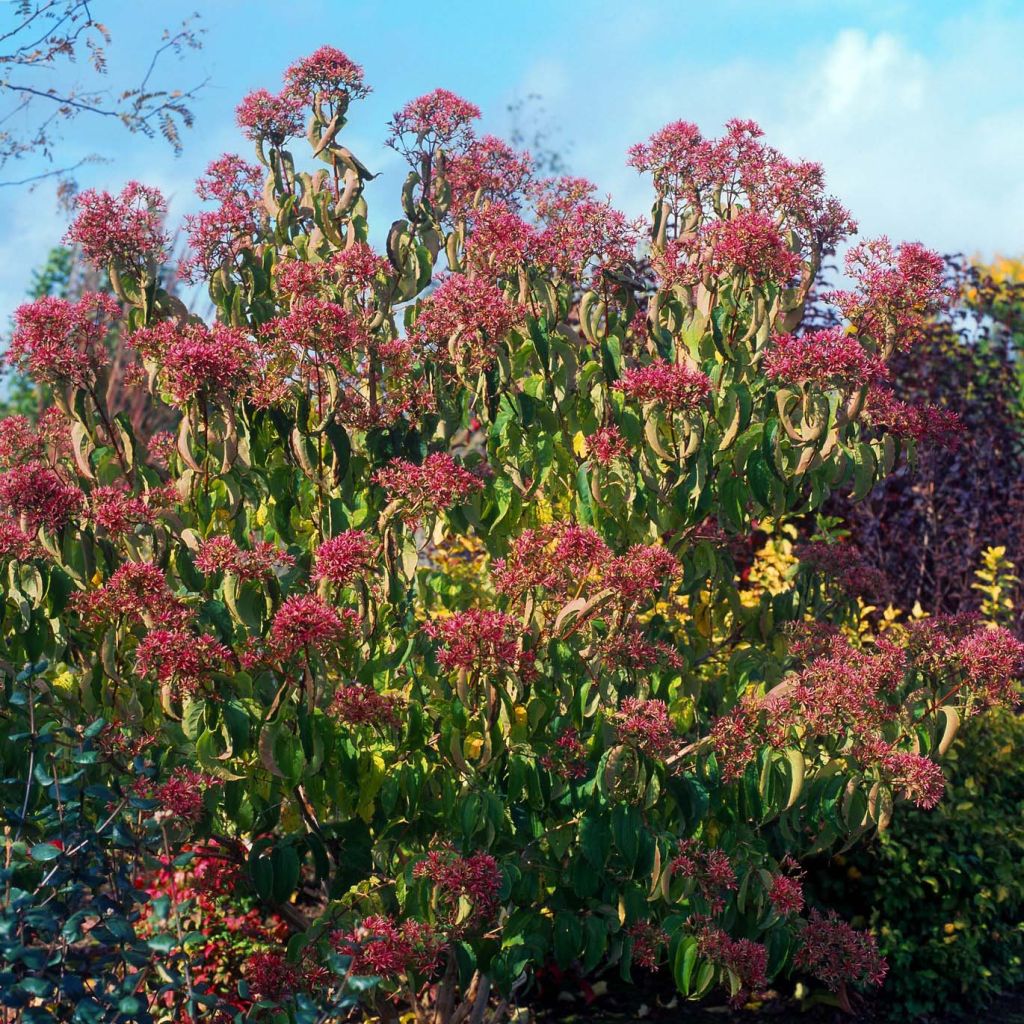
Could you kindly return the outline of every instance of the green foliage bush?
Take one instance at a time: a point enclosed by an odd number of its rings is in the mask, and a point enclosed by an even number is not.
[[[967,722],[945,762],[948,781],[945,801],[932,811],[906,810],[870,845],[847,856],[814,883],[831,905],[840,906],[849,916],[866,916],[891,967],[883,992],[895,1019],[953,1010],[971,1015],[993,997],[1020,984],[1024,971],[1024,718],[1010,710]]]

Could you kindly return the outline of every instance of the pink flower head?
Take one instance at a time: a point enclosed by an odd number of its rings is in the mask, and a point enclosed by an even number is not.
[[[86,259],[98,269],[113,265],[122,270],[138,271],[166,260],[168,239],[162,225],[166,211],[166,201],[159,191],[132,181],[127,184],[118,196],[90,189],[79,194],[75,201],[78,213],[64,237],[65,244],[79,244]]]
[[[152,797],[159,803],[161,811],[165,814],[189,823],[194,823],[202,817],[204,794],[210,788],[224,784],[210,775],[179,766],[175,769],[167,780],[155,788]]]
[[[155,521],[158,501],[152,505],[150,499],[154,492],[141,495],[134,495],[122,484],[95,488],[89,496],[90,514],[94,522],[116,536],[130,533],[136,525],[150,524]]]
[[[445,173],[452,197],[452,209],[456,212],[466,212],[480,200],[502,203],[513,209],[521,202],[531,178],[532,162],[529,154],[517,152],[503,141],[491,135],[485,135],[481,139],[472,141],[466,150],[452,156],[447,165]]]
[[[415,325],[415,335],[431,348],[431,342],[445,354],[449,353],[471,372],[480,372],[492,364],[498,347],[514,324],[522,318],[522,311],[509,303],[500,289],[482,278],[472,278],[459,274],[447,276],[435,291],[422,303]]]
[[[880,739],[872,737],[863,741],[855,748],[856,755],[863,764],[878,767],[894,788],[922,809],[932,809],[940,803],[945,793],[945,777],[939,764],[923,755],[902,751]]]
[[[292,556],[269,542],[251,542],[250,547],[243,549],[229,536],[217,535],[203,541],[195,558],[196,567],[207,576],[223,571],[244,580],[254,581],[274,576],[279,568],[287,568],[294,564]]]
[[[772,876],[772,880],[768,895],[771,903],[776,912],[781,916],[786,916],[799,913],[803,909],[804,903],[803,887],[799,878],[784,874],[777,874]]]
[[[342,687],[337,690],[332,701],[331,710],[334,717],[340,721],[353,726],[370,725],[380,728],[398,728],[401,724],[401,713],[404,707],[402,700],[397,696],[378,693],[371,685],[351,684]]]
[[[863,242],[851,248],[846,255],[846,270],[858,285],[855,291],[838,290],[825,295],[860,332],[872,336],[878,343],[893,347],[905,348],[917,338],[927,320],[948,306],[952,293],[945,281],[945,263],[941,256],[918,243],[903,243],[895,246],[884,237]]]
[[[441,644],[436,656],[439,664],[448,672],[463,669],[484,672],[518,671],[524,657],[521,647],[523,636],[521,624],[513,616],[497,611],[475,608],[427,623],[423,628],[425,634]]]
[[[908,403],[896,398],[890,389],[883,387],[873,387],[869,393],[864,416],[871,425],[881,427],[897,436],[911,439],[918,443],[948,450],[955,450],[959,446],[962,434],[962,425],[959,414],[936,405]]]
[[[622,600],[632,602],[659,593],[665,584],[678,578],[682,569],[677,559],[666,548],[655,545],[647,546],[638,544],[633,546],[624,554],[613,559],[607,567],[604,583],[614,589]]]
[[[729,1001],[735,1006],[742,1006],[751,991],[764,987],[767,983],[767,947],[748,939],[733,939],[720,928],[705,920],[699,923],[697,933],[699,954],[715,965],[728,970],[738,978],[739,986]]]
[[[502,878],[495,858],[488,853],[478,852],[464,858],[449,849],[428,852],[427,857],[415,865],[413,873],[414,878],[428,878],[433,885],[435,898],[453,926],[459,914],[461,900],[467,900],[472,908],[470,916],[459,922],[460,930],[489,924],[497,914]]]
[[[8,361],[38,382],[86,387],[93,384],[99,371],[109,363],[109,356],[104,343],[112,324],[121,314],[120,306],[109,295],[87,292],[76,303],[50,295],[19,307],[15,313],[15,328],[7,354]]]
[[[470,267],[479,274],[493,281],[503,277],[514,277],[519,268],[532,262],[538,250],[539,236],[535,228],[502,202],[492,202],[483,209],[472,213],[470,220],[470,231],[466,243],[466,258]]]
[[[21,518],[22,524],[31,534],[41,528],[55,532],[78,515],[84,503],[84,495],[78,487],[65,482],[55,471],[44,464],[28,462],[18,465],[0,473],[0,506],[12,516]]]
[[[446,453],[430,454],[420,466],[402,459],[393,459],[384,467],[376,471],[373,477],[374,482],[384,488],[391,500],[399,502],[401,518],[409,524],[416,524],[426,515],[434,515],[465,502],[473,493],[482,489],[484,481],[459,465]]]
[[[358,616],[352,609],[345,609],[340,613],[314,595],[295,595],[286,599],[275,614],[271,628],[271,639],[274,652],[279,659],[286,660],[301,652],[316,652],[322,654],[349,638],[358,623]]]
[[[786,285],[797,275],[800,269],[800,257],[789,249],[774,220],[765,214],[754,212],[743,212],[727,220],[710,222],[704,236],[704,242],[709,248],[707,270],[715,277],[730,271],[746,273],[756,285],[771,284]]]
[[[888,373],[880,357],[867,351],[855,335],[850,334],[840,327],[833,327],[796,336],[789,334],[775,336],[764,360],[765,371],[769,377],[798,383],[811,382],[824,386],[844,385],[857,388],[884,380]]]
[[[963,675],[965,685],[973,695],[980,696],[985,704],[1017,704],[1020,700],[1016,685],[1024,675],[1024,643],[1004,628],[983,627],[974,630],[957,642],[952,654]]]
[[[710,379],[701,371],[659,359],[646,365],[628,369],[614,385],[630,399],[644,403],[650,402],[659,404],[668,412],[687,411],[695,408],[706,400],[711,392],[712,386]]]
[[[539,759],[542,767],[567,780],[579,780],[585,778],[588,773],[586,751],[575,728],[570,727],[558,735],[553,746]]]
[[[300,135],[303,131],[303,99],[293,93],[285,92],[275,95],[264,89],[258,89],[246,95],[236,110],[237,123],[247,138],[256,141],[265,139],[275,146],[281,146],[289,138]]]
[[[703,189],[709,186],[718,174],[719,168],[713,144],[704,140],[697,126],[689,122],[680,120],[669,124],[652,135],[648,142],[636,144],[630,148],[628,164],[642,173],[651,173],[658,193],[663,196],[698,196]]]
[[[669,942],[670,936],[661,926],[648,921],[640,921],[627,926],[626,933],[632,941],[632,962],[648,970],[657,970],[661,960],[662,952]]]
[[[316,550],[314,579],[318,581],[325,580],[340,586],[347,586],[371,570],[376,548],[374,541],[362,530],[348,530],[323,542]]]
[[[813,541],[797,545],[796,553],[802,564],[815,573],[829,578],[849,594],[878,597],[884,596],[889,590],[889,584],[884,574],[868,565],[861,551],[850,541]]]
[[[302,970],[299,964],[290,963],[281,952],[256,952],[249,956],[245,968],[245,977],[254,994],[260,999],[275,1002],[280,1002],[296,994],[303,986]]]
[[[11,558],[18,560],[25,560],[34,556],[37,552],[35,539],[23,530],[18,523],[9,518],[0,516],[0,559]]]
[[[554,523],[537,529],[527,529],[511,543],[507,557],[494,562],[492,572],[497,592],[516,597],[536,588],[543,588],[555,599],[562,599],[578,589],[582,582],[596,574],[611,561],[611,552],[598,533],[590,527],[581,527],[574,523]]]
[[[0,469],[5,469],[32,461],[39,461],[44,453],[43,441],[26,416],[13,415],[0,419]]]
[[[232,265],[241,253],[252,248],[265,222],[261,197],[263,174],[257,165],[251,164],[234,155],[224,155],[211,163],[196,185],[196,192],[202,200],[220,203],[216,209],[185,217],[185,226],[191,252],[178,268],[181,275],[186,281],[194,281],[200,276],[209,278],[223,266]]]
[[[401,152],[431,154],[436,148],[452,153],[464,151],[473,140],[471,122],[481,116],[480,108],[445,89],[437,89],[411,101],[393,116],[390,126],[389,145]]]
[[[317,101],[334,104],[349,98],[363,98],[370,92],[370,87],[365,84],[363,68],[341,51],[325,44],[308,56],[292,64],[285,72],[286,93],[307,104]]]
[[[85,623],[91,627],[125,619],[139,623],[150,621],[155,625],[182,628],[189,618],[187,611],[174,596],[161,569],[152,563],[126,562],[118,568],[98,590],[82,593],[75,598],[75,603]]]
[[[667,705],[661,700],[640,700],[636,698],[625,698],[620,709],[615,716],[615,724],[620,741],[635,747],[654,759],[662,760],[674,751],[678,745],[678,738],[669,718]]]
[[[835,992],[846,983],[879,986],[887,973],[887,962],[880,956],[874,937],[867,933],[856,931],[830,910],[826,916],[812,909],[794,959],[795,966],[807,972]]]
[[[725,893],[737,890],[738,884],[734,868],[727,854],[722,850],[709,847],[697,839],[686,839],[679,843],[678,851],[670,866],[673,875],[690,880],[697,888],[713,914],[720,913],[725,907]]]
[[[593,434],[589,435],[585,438],[588,453],[598,465],[607,468],[617,459],[628,458],[630,447],[628,443],[615,426],[607,426],[599,429]]]
[[[537,194],[536,209],[542,228],[536,243],[536,259],[542,264],[573,280],[580,280],[588,267],[592,267],[596,281],[606,271],[616,271],[633,260],[638,240],[637,227],[628,221],[622,213],[612,207],[610,201],[596,198],[596,188],[592,183],[580,178],[559,178],[540,183],[535,190]]]
[[[152,674],[161,682],[171,684],[178,694],[192,693],[215,672],[225,671],[231,662],[231,651],[209,634],[196,635],[183,629],[155,629],[146,634],[136,649],[137,669],[140,675]]]

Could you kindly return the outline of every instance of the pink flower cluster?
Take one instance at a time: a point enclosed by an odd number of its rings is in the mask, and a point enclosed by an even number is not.
[[[10,363],[40,383],[89,387],[94,384],[98,373],[110,360],[104,343],[111,326],[121,316],[121,308],[109,295],[87,292],[76,302],[51,296],[46,296],[18,308],[15,313],[15,327],[6,356]]]
[[[871,425],[882,427],[898,436],[910,438],[918,443],[954,451],[959,446],[962,432],[960,418],[957,413],[934,405],[916,405],[898,400],[890,389],[876,386],[869,393],[864,415]]]
[[[620,710],[614,715],[614,723],[620,741],[634,747],[653,759],[662,760],[673,752],[678,746],[679,740],[668,714],[668,706],[661,700],[643,700],[631,697],[623,698]]]
[[[163,227],[166,210],[166,201],[159,191],[132,180],[117,197],[105,192],[88,189],[77,195],[75,202],[78,214],[64,237],[65,244],[78,244],[89,263],[102,270],[113,264],[120,271],[139,272],[166,259],[168,239]]]
[[[44,453],[43,440],[26,417],[21,415],[13,415],[0,419],[0,469],[5,469],[28,462],[40,461]]]
[[[152,563],[126,562],[120,566],[98,590],[88,591],[75,596],[74,602],[85,624],[97,627],[121,619],[142,623],[148,620],[157,625],[180,628],[188,621],[188,613],[172,593],[162,570]]]
[[[519,268],[535,261],[538,253],[538,231],[504,202],[495,201],[472,214],[465,252],[467,262],[471,269],[488,280],[496,281],[502,278],[516,278]]]
[[[661,592],[663,587],[679,577],[683,569],[674,555],[662,546],[637,544],[629,548],[626,553],[613,559],[608,565],[603,582],[615,591],[620,600],[631,603]]]
[[[362,530],[348,530],[323,542],[316,550],[314,579],[318,581],[327,581],[340,586],[347,586],[370,571],[375,556],[376,546],[372,539]]]
[[[700,955],[713,964],[729,971],[737,977],[739,986],[729,1001],[735,1006],[742,1006],[751,992],[767,985],[767,950],[764,945],[745,938],[733,939],[725,931],[705,920],[697,922],[696,936]]]
[[[78,487],[65,482],[56,471],[41,463],[27,462],[15,466],[0,473],[0,508],[11,516],[20,518],[22,526],[27,533],[35,533],[40,527],[54,532],[64,526],[79,514],[84,504],[84,495]]]
[[[445,89],[437,89],[408,103],[394,115],[389,125],[388,145],[407,155],[416,154],[429,155],[438,149],[453,153],[464,151],[473,141],[472,122],[481,116],[480,108]]]
[[[0,516],[0,559],[11,558],[18,560],[25,560],[37,554],[37,547],[34,537],[26,532],[14,521]]]
[[[799,255],[791,251],[772,217],[761,212],[741,212],[728,220],[712,221],[702,233],[701,244],[708,248],[704,264],[705,273],[717,277],[729,271],[747,274],[753,283],[760,286],[771,284],[786,285],[798,274],[801,266]]]
[[[631,400],[644,403],[657,403],[669,412],[687,411],[695,408],[705,401],[710,394],[712,387],[710,379],[699,370],[659,359],[645,365],[628,369],[613,386],[621,391]]]
[[[349,608],[339,612],[314,595],[293,595],[285,600],[275,614],[270,631],[271,651],[278,660],[287,660],[301,653],[308,655],[313,652],[323,654],[351,637],[358,623],[358,614]]]
[[[882,572],[869,566],[860,551],[850,541],[811,541],[798,545],[795,552],[801,563],[813,572],[828,577],[850,595],[882,597],[889,591],[889,583]]]
[[[524,197],[531,180],[532,161],[528,153],[518,153],[502,140],[490,135],[473,141],[462,151],[450,156],[445,169],[445,177],[451,192],[451,206],[454,213],[466,213],[479,201],[506,204],[511,208],[517,207]]]
[[[447,360],[449,351],[458,364],[475,373],[485,370],[493,363],[498,348],[514,324],[522,318],[523,311],[509,303],[500,289],[482,278],[472,278],[458,273],[446,277],[434,292],[421,305],[413,332],[427,354],[443,362]]]
[[[246,137],[255,141],[266,140],[279,148],[286,140],[303,132],[303,115],[305,102],[302,97],[286,91],[275,95],[261,88],[246,95],[236,110],[236,120]]]
[[[398,728],[401,724],[401,712],[404,707],[402,700],[397,696],[378,693],[372,686],[360,684],[351,684],[339,688],[332,699],[331,708],[334,717],[347,724],[355,726],[370,725],[377,727]]]
[[[229,535],[217,535],[202,541],[195,557],[196,568],[207,576],[222,572],[230,574],[241,580],[254,581],[274,576],[278,569],[286,569],[294,564],[293,557],[269,542],[251,540],[249,548],[242,549]]]
[[[857,931],[844,922],[831,910],[826,917],[815,909],[811,911],[794,959],[795,967],[805,971],[835,992],[848,983],[879,986],[887,973],[887,963],[880,955],[874,938],[869,933]]]
[[[429,622],[423,628],[425,634],[441,644],[436,656],[439,664],[448,672],[462,669],[484,672],[518,671],[526,655],[520,648],[523,637],[521,625],[513,616],[497,611],[475,608]]]
[[[901,751],[876,737],[867,739],[856,748],[855,752],[859,760],[866,765],[875,765],[887,776],[892,785],[917,806],[926,809],[932,809],[940,803],[945,793],[945,778],[941,766],[927,756]]]
[[[263,175],[258,166],[248,163],[237,156],[226,154],[211,163],[196,185],[196,192],[200,199],[219,203],[216,208],[185,217],[185,227],[190,249],[189,255],[179,264],[179,274],[188,282],[211,278],[224,266],[231,267],[242,252],[253,248],[262,228],[265,218],[262,208],[261,192]]]
[[[146,634],[136,647],[136,669],[140,675],[154,675],[159,682],[169,684],[177,696],[194,693],[216,672],[225,671],[232,662],[232,651],[206,632],[198,636],[184,629],[155,629]]]
[[[871,336],[881,345],[905,348],[917,338],[926,322],[949,305],[952,294],[944,279],[946,263],[941,256],[918,243],[892,244],[885,236],[852,246],[845,257],[846,271],[858,284],[855,290],[835,290],[824,297],[837,305],[843,315],[863,334]]]
[[[481,479],[455,462],[448,453],[433,453],[418,465],[403,459],[394,459],[374,473],[373,480],[386,491],[390,499],[399,503],[401,517],[407,524],[416,525],[426,516],[436,515],[459,504],[465,503],[472,494],[482,489],[484,485]]]
[[[611,559],[611,551],[595,530],[572,523],[554,523],[543,527],[525,530],[512,543],[507,557],[493,562],[492,574],[497,592],[516,597],[536,588],[544,588],[552,597],[563,598],[579,590],[582,584],[603,569]]]
[[[418,862],[413,869],[413,878],[427,878],[433,883],[435,897],[448,918],[448,924],[455,926],[462,899],[468,901],[472,907],[472,914],[460,924],[460,930],[467,927],[478,928],[491,923],[497,914],[502,877],[494,856],[481,851],[466,857],[460,856],[450,849],[430,851],[424,860]]]
[[[954,661],[959,667],[965,684],[975,697],[988,706],[1002,704],[1013,706],[1021,701],[1017,685],[1024,674],[1024,643],[1006,629],[981,627],[974,630],[957,642],[952,651]]]
[[[223,785],[220,781],[206,774],[184,767],[180,767],[175,769],[166,781],[155,787],[150,797],[158,802],[162,812],[183,822],[194,823],[202,817],[204,794],[209,787]],[[139,788],[144,792],[149,786],[148,780],[139,780],[142,784]]]
[[[161,507],[166,507],[173,502],[173,497],[165,492],[153,490],[135,496],[122,484],[94,488],[89,497],[89,512],[93,521],[113,536],[121,536],[131,532],[136,525],[153,523]]]
[[[632,961],[647,970],[654,971],[658,969],[662,952],[669,942],[670,938],[668,934],[661,926],[649,921],[638,921],[626,927],[626,933],[632,941]]]
[[[764,359],[764,370],[770,378],[799,383],[811,382],[824,387],[842,385],[858,388],[884,380],[887,375],[886,366],[879,356],[868,351],[856,336],[838,326],[796,336],[791,334],[776,335]]]
[[[585,438],[588,453],[598,465],[607,468],[618,459],[628,458],[630,447],[628,443],[615,426],[604,426]]]
[[[320,103],[337,104],[349,98],[363,98],[369,93],[370,87],[365,84],[363,68],[335,47],[324,45],[308,56],[292,64],[285,72],[286,94],[307,104]]]
[[[788,874],[774,874],[772,879],[768,894],[771,903],[776,912],[782,916],[797,914],[803,909],[805,900],[801,878]]]

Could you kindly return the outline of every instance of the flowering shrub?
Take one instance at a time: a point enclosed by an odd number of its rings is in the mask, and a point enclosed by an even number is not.
[[[806,514],[838,489],[861,497],[917,445],[909,416],[875,418],[890,356],[907,349],[947,296],[939,262],[919,246],[865,243],[850,252],[854,290],[836,294],[844,331],[802,335],[803,313],[823,257],[854,228],[813,164],[789,162],[744,121],[713,141],[680,121],[631,152],[656,189],[651,224],[632,224],[582,179],[534,180],[527,157],[474,132],[475,106],[440,89],[394,115],[389,142],[411,165],[383,254],[372,250],[363,188],[371,172],[340,140],[350,102],[367,91],[359,66],[327,46],[287,71],[283,94],[255,93],[238,110],[262,167],[226,155],[212,165],[199,193],[220,206],[192,220],[188,273],[207,279],[218,322],[204,325],[161,286],[154,259],[157,197],[135,185],[118,201],[88,196],[70,237],[106,265],[124,310],[34,304],[20,311],[13,359],[52,384],[62,424],[14,424],[0,471],[7,658],[52,665],[31,687],[72,723],[95,719],[139,749],[140,781],[111,775],[113,797],[159,828],[169,855],[214,838],[265,904],[278,908],[294,932],[286,948],[257,950],[243,972],[266,1004],[333,999],[324,964],[346,983],[376,975],[363,998],[374,1013],[446,1022],[504,1018],[527,991],[534,965],[670,969],[688,998],[722,984],[735,1002],[791,970],[841,993],[885,974],[872,940],[827,913],[803,914],[799,859],[859,839],[889,822],[897,798],[931,807],[942,790],[936,762],[965,716],[1014,698],[1024,645],[969,619],[931,620],[890,641],[840,629],[858,617],[848,551],[823,539],[789,587],[754,587],[735,566],[756,520]],[[104,404],[102,330],[116,314],[145,388],[179,412],[176,437],[146,446]],[[301,170],[289,148],[300,105],[318,171]],[[229,997],[186,976],[187,1008]],[[657,279],[648,282],[633,263],[645,231]]]

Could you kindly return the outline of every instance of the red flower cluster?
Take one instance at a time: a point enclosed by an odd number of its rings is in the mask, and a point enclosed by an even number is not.
[[[672,873],[695,882],[702,897],[708,905],[710,914],[720,913],[725,907],[724,894],[737,888],[736,874],[725,851],[708,847],[694,838],[680,841],[677,854],[670,866]]]
[[[339,586],[347,586],[371,570],[376,548],[374,541],[363,530],[348,530],[323,542],[316,550],[314,579],[318,581],[328,581]]]
[[[497,916],[502,877],[496,859],[488,853],[478,852],[466,857],[460,856],[450,849],[429,852],[425,859],[417,863],[413,870],[413,878],[427,878],[433,883],[435,896],[450,925],[455,926],[460,913],[460,901],[467,900],[472,907],[471,915],[459,923],[460,930],[467,927],[480,927],[488,924]]]
[[[470,223],[470,232],[466,242],[466,261],[474,271],[492,282],[504,277],[516,277],[519,267],[535,260],[538,249],[538,232],[504,202],[492,202],[483,209],[473,212]]]
[[[293,557],[269,542],[250,541],[250,548],[242,549],[230,536],[219,535],[203,540],[195,557],[196,567],[207,576],[222,572],[231,574],[242,580],[254,581],[274,576],[278,568],[287,568],[294,564]]]
[[[601,466],[607,468],[617,459],[628,458],[630,447],[628,443],[615,426],[605,426],[585,438],[588,454]]]
[[[668,706],[661,700],[644,700],[628,697],[622,701],[621,709],[613,716],[619,740],[634,747],[654,759],[664,759],[678,747],[678,738],[668,715]]]
[[[643,366],[628,369],[613,386],[632,400],[645,403],[650,402],[659,404],[668,412],[686,411],[693,409],[705,401],[711,391],[711,381],[701,371],[659,359]]]
[[[466,501],[471,494],[483,488],[483,480],[456,463],[448,453],[430,454],[420,466],[403,459],[394,459],[374,473],[373,480],[387,491],[390,498],[400,504],[400,516],[407,524],[416,525],[426,516],[437,514]]]
[[[870,765],[875,765],[887,776],[894,787],[923,809],[931,809],[940,803],[945,793],[945,777],[939,764],[924,755],[901,751],[878,738],[870,738],[859,745],[854,751],[861,762]]]
[[[629,548],[626,553],[613,559],[608,565],[604,580],[605,585],[614,589],[621,601],[634,602],[660,592],[664,585],[678,578],[682,570],[680,563],[666,548],[655,545],[638,545]]]
[[[856,931],[831,911],[825,916],[815,909],[811,912],[794,959],[795,966],[805,971],[835,991],[847,983],[881,985],[887,972],[887,963],[880,955],[874,938],[868,933]]]
[[[11,557],[17,560],[25,560],[37,554],[35,539],[19,527],[14,521],[0,517],[0,559]]]
[[[284,955],[278,952],[256,952],[248,958],[245,969],[245,976],[253,992],[259,999],[279,1002],[295,994],[303,988],[303,975],[300,965],[289,963]]]
[[[26,463],[40,460],[44,453],[44,445],[42,439],[26,417],[21,415],[14,415],[0,419],[0,469],[5,469]]]
[[[65,244],[79,244],[86,259],[97,268],[104,269],[111,265],[122,271],[140,271],[167,258],[168,239],[163,227],[167,203],[159,191],[132,181],[127,184],[118,196],[90,189],[85,190],[76,196],[75,203],[78,213],[64,238]]]
[[[148,798],[156,800],[163,814],[187,823],[195,823],[202,816],[204,794],[209,787],[222,785],[223,783],[209,775],[184,767],[178,767],[165,782],[153,788],[147,780],[141,780],[137,787],[141,793],[146,793]]]
[[[799,913],[803,909],[804,903],[803,887],[799,878],[784,874],[773,875],[771,885],[769,889],[769,899],[777,913],[783,916]]]
[[[961,670],[965,685],[985,705],[1018,704],[1021,699],[1016,685],[1024,674],[1024,644],[1005,628],[977,628],[955,644],[952,653]]]
[[[90,515],[94,522],[116,537],[132,531],[136,525],[154,523],[159,507],[166,507],[169,497],[165,492],[151,491],[133,496],[124,484],[96,487],[89,496]]]
[[[711,222],[702,233],[700,243],[705,249],[701,276],[709,275],[717,277],[729,272],[747,274],[756,285],[787,284],[799,273],[801,265],[799,255],[790,250],[774,219],[763,212],[750,211],[737,214],[730,219]]]
[[[456,153],[448,160],[445,170],[445,177],[451,192],[451,207],[453,212],[464,213],[481,201],[506,204],[514,209],[523,199],[531,179],[532,161],[528,153],[518,153],[502,140],[490,135],[486,135],[470,143],[464,151]]]
[[[764,367],[768,377],[799,383],[812,382],[821,386],[844,385],[857,388],[876,383],[887,378],[886,366],[879,356],[867,351],[856,336],[839,327],[833,327],[797,336],[789,334],[774,336],[772,346],[765,355]]]
[[[410,973],[430,974],[437,969],[444,941],[430,925],[411,919],[398,923],[391,916],[373,915],[363,919],[360,926],[349,932],[336,934],[331,938],[338,954],[352,958],[351,971],[354,975],[377,976],[390,979]]]
[[[739,986],[729,1001],[735,1006],[742,1006],[751,992],[767,985],[767,951],[766,946],[748,939],[733,939],[723,930],[709,922],[698,922],[696,934],[700,954],[710,962],[729,971],[739,979]]]
[[[51,296],[46,296],[18,308],[15,313],[15,327],[7,353],[8,362],[40,383],[86,387],[94,385],[98,373],[108,363],[109,357],[104,342],[112,324],[122,313],[116,300],[107,295],[87,291],[77,302]]]
[[[670,936],[661,926],[649,921],[638,921],[626,927],[626,933],[632,941],[632,962],[648,970],[654,971],[658,968],[663,950],[670,940]]]
[[[919,443],[949,450],[954,450],[959,447],[962,431],[961,419],[956,412],[933,405],[917,405],[898,400],[890,389],[876,386],[869,393],[864,415],[871,425],[885,428],[894,435],[910,438]]]
[[[527,654],[519,650],[523,635],[520,623],[513,616],[497,611],[474,608],[426,624],[423,628],[427,636],[442,644],[436,655],[439,664],[448,671],[463,669],[483,672],[518,671]]]
[[[553,747],[540,757],[541,766],[567,780],[579,780],[585,778],[588,773],[585,748],[579,739],[578,731],[570,726],[558,736]]]
[[[335,693],[331,705],[332,714],[339,720],[352,726],[369,725],[377,727],[398,728],[401,724],[401,712],[404,707],[402,700],[397,696],[378,693],[371,685],[351,684],[342,687]]]
[[[139,623],[147,622],[179,628],[184,625],[189,616],[186,610],[176,599],[170,590],[163,572],[158,566],[150,563],[126,562],[117,569],[100,589],[76,595],[73,600],[84,622],[91,626],[103,625],[122,618]]]
[[[813,541],[798,545],[795,552],[801,563],[812,571],[830,578],[842,589],[851,595],[882,597],[889,591],[889,585],[883,573],[867,564],[862,554],[852,543],[845,541]]]

